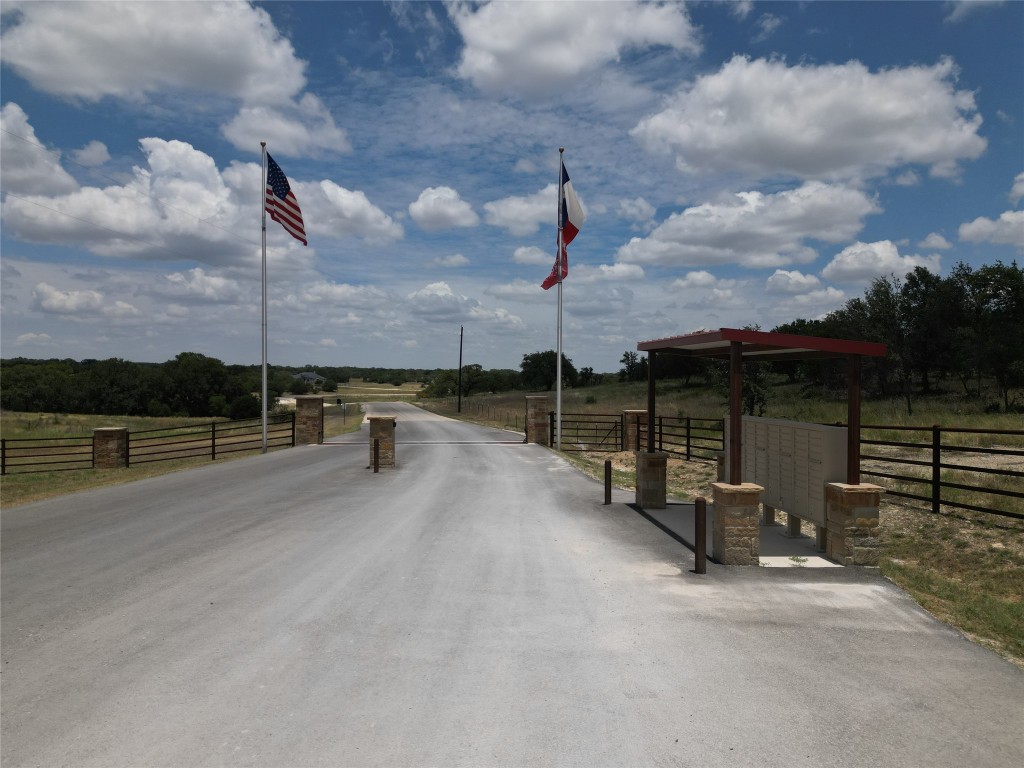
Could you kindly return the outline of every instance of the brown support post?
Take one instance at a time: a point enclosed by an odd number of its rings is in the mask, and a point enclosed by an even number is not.
[[[655,375],[654,371],[655,365],[656,353],[653,349],[648,352],[648,383],[647,428],[648,444],[647,453],[655,453],[655,436],[654,432],[655,414]]]
[[[611,505],[612,487],[612,471],[611,460],[607,459],[604,463],[604,505]]]
[[[861,421],[861,356],[853,355],[848,358],[848,398],[847,473],[847,484],[854,485],[860,485],[860,443]]]
[[[698,496],[695,500],[695,536],[694,543],[695,565],[694,573],[698,574],[705,574],[707,566],[706,541],[706,499]]]
[[[733,340],[730,344],[730,445],[729,468],[729,485],[742,485],[742,372],[743,364],[741,343]]]
[[[933,425],[932,432],[932,512],[938,515],[941,511],[941,429],[940,425]]]

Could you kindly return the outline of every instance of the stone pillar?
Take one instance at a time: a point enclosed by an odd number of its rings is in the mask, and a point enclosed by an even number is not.
[[[369,432],[369,466],[373,467],[373,457],[374,439],[379,440],[379,467],[396,466],[395,438],[396,416],[389,415],[387,416],[372,416],[368,417],[370,427]]]
[[[646,444],[642,444],[643,438],[646,432],[647,418],[647,410],[623,410],[624,428],[624,450],[630,450],[641,451],[647,448]]]
[[[663,452],[650,453],[638,451],[634,454],[636,458],[636,482],[635,501],[636,505],[643,509],[666,509],[667,464],[668,454]]]
[[[713,518],[712,555],[715,560],[725,565],[759,565],[759,498],[764,487],[752,483],[732,484],[717,482],[712,484],[713,504]]]
[[[525,426],[526,442],[548,446],[550,442],[550,402],[548,396],[525,396],[527,411]]]
[[[95,428],[93,436],[93,457],[94,467],[98,469],[121,468],[128,466],[128,429],[121,427],[112,427],[108,428]]]
[[[297,396],[296,401],[295,440],[296,445],[313,444],[321,444],[323,440],[323,398],[315,396]]]
[[[880,546],[879,535],[879,509],[881,497],[885,491],[882,487],[870,484],[853,485],[844,483],[828,483],[825,488],[826,502],[826,557],[843,565],[877,566]]]

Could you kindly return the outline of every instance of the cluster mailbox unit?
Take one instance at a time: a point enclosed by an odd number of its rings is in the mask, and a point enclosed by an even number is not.
[[[828,482],[845,482],[847,466],[847,428],[759,417],[743,416],[742,421],[742,475],[744,480],[764,487],[761,498],[763,504],[821,527],[825,527],[825,487]],[[726,422],[726,457],[730,456],[728,440],[730,432],[728,416]]]

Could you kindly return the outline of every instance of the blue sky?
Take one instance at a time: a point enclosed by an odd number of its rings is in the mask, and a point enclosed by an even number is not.
[[[588,217],[569,250],[570,272],[564,286],[564,349],[577,366],[612,372],[637,341],[711,328],[819,317],[861,293],[873,278],[925,267],[945,275],[959,260],[976,266],[1021,258],[1024,244],[1024,2],[361,3],[4,2],[0,5],[2,262],[0,343],[3,357],[120,358],[161,362],[189,350],[242,364],[260,361],[260,139],[288,175],[305,217],[308,248],[268,220],[269,359],[272,364],[455,368],[460,325],[465,327],[465,362],[516,369],[524,354],[555,347],[556,291],[540,289],[555,254],[558,146]]]

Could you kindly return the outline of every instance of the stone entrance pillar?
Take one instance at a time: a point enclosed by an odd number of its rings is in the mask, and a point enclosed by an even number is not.
[[[881,496],[886,492],[884,488],[870,484],[853,485],[844,483],[828,483],[825,488],[826,498],[825,556],[843,565],[877,566],[880,546],[879,535],[879,509]]]
[[[550,430],[549,414],[551,409],[549,398],[545,396],[526,396],[527,415],[525,424],[526,442],[548,446],[550,442],[549,436]]]
[[[321,444],[323,440],[323,398],[315,396],[297,396],[296,401],[295,440],[296,445],[311,444]]]
[[[650,453],[638,451],[634,454],[636,458],[636,484],[635,501],[636,505],[643,509],[666,509],[667,464],[668,454],[663,452]]]
[[[759,565],[759,498],[764,487],[751,483],[734,485],[720,482],[711,483],[713,498],[713,523],[712,550],[714,559],[725,565]]]
[[[121,427],[111,427],[107,428],[95,428],[93,436],[93,459],[94,467],[98,469],[121,468],[128,466],[128,429]]]
[[[623,450],[631,450],[640,451],[646,449],[646,445],[642,444],[648,422],[646,410],[624,410],[623,415],[624,427]]]
[[[369,466],[373,467],[373,459],[374,441],[379,439],[379,467],[396,466],[395,435],[396,417],[392,415],[368,416],[370,428],[369,433]]]

